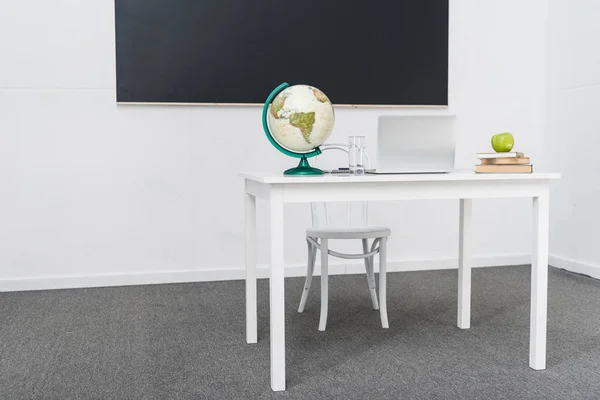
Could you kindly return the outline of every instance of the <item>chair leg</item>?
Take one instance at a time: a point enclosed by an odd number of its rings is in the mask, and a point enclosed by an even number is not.
[[[381,323],[383,328],[389,328],[388,318],[387,314],[386,291],[386,267],[387,257],[387,236],[381,239],[379,246],[380,271],[379,274],[379,299],[380,313]]]
[[[324,331],[326,327],[327,320],[328,314],[328,239],[322,239],[321,242],[321,307],[319,327],[319,331]]]
[[[365,264],[367,281],[373,308],[373,309],[378,311],[379,307],[375,285],[374,269],[373,264],[373,257],[365,257],[364,260]],[[362,243],[363,251],[365,254],[369,252],[368,239],[362,239]]]
[[[313,275],[315,263],[316,258],[317,248],[313,246],[310,242],[307,241],[308,251],[308,260],[307,273],[304,288],[302,294],[298,311],[301,314],[304,310],[305,306],[309,292]]]

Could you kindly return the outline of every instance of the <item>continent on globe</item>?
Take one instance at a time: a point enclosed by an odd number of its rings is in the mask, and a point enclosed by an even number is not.
[[[289,119],[291,125],[300,129],[304,138],[307,143],[311,143],[310,140],[310,135],[312,131],[315,120],[315,112],[299,112],[291,115]]]
[[[329,102],[329,100],[328,98],[323,92],[316,88],[314,88],[313,91],[315,98],[322,103]]]
[[[283,109],[287,95],[283,95],[281,96],[277,96],[272,103],[271,110],[271,112],[274,118],[278,119],[279,118],[278,113]]]

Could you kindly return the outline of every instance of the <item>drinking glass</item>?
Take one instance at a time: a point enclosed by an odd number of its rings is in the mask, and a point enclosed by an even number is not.
[[[363,175],[365,172],[365,136],[349,136],[349,169],[351,174],[359,175]]]

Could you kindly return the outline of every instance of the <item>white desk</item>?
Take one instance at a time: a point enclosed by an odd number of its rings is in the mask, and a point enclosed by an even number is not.
[[[263,198],[269,204],[270,266],[270,328],[271,386],[274,391],[285,391],[284,256],[284,203],[306,203],[316,201],[379,201],[425,199],[459,199],[459,250],[457,326],[462,329],[470,328],[471,276],[471,217],[472,199],[487,198],[532,198],[534,229],[531,276],[530,344],[529,365],[536,370],[545,369],[546,357],[547,285],[548,264],[549,186],[552,179],[560,178],[558,174],[537,173],[529,174],[476,174],[472,172],[455,172],[448,174],[339,176],[291,177],[270,173],[239,173],[245,180],[246,251],[246,343],[257,343],[256,228],[256,198]]]

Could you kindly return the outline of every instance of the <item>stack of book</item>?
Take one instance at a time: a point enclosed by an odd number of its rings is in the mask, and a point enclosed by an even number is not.
[[[482,153],[476,154],[480,161],[480,165],[476,165],[475,170],[478,173],[529,173],[533,172],[533,166],[530,162],[530,158],[519,152],[507,152],[503,153]]]

